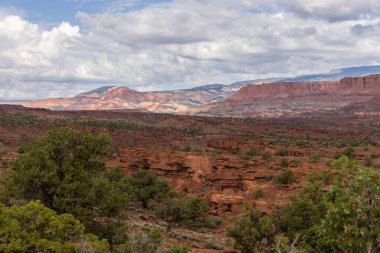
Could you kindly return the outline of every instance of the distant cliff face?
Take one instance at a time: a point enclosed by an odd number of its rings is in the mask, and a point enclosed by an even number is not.
[[[380,95],[380,75],[372,75],[363,77],[345,78],[335,82],[290,82],[270,83],[255,85],[248,85],[240,89],[237,93],[227,100],[202,106],[194,110],[194,114],[207,115],[234,116],[269,116],[292,115],[312,112],[337,111],[344,107],[372,100],[376,97]]]
[[[347,78],[342,79],[336,82],[294,82],[272,83],[256,85],[249,85],[240,89],[235,95],[230,98],[231,101],[241,101],[255,99],[276,99],[293,98],[305,96],[319,96],[334,95],[338,96],[343,95],[373,95],[377,94],[380,95],[380,75],[372,75],[363,77]]]

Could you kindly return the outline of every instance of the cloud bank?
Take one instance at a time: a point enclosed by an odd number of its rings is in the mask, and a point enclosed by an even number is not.
[[[259,1],[255,0],[176,0],[172,2],[152,4],[134,11],[122,12],[126,8],[140,1],[131,0],[114,2],[110,10],[95,14],[78,12],[76,16],[80,21],[81,28],[65,22],[49,29],[45,29],[17,15],[7,15],[7,10],[0,10],[0,94],[0,98],[12,99],[66,96],[104,85],[124,85],[141,90],[175,89],[210,83],[229,83],[240,80],[278,76],[285,76],[327,71],[339,67],[376,64],[380,63],[380,3],[374,0],[338,0],[334,1],[278,0]]]

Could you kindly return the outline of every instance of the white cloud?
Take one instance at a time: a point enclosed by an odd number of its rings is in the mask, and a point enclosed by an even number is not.
[[[303,15],[307,17],[315,17],[324,18],[331,21],[335,21],[357,19],[361,19],[375,16],[379,14],[380,9],[380,5],[378,0],[359,0],[361,1],[353,0],[320,0],[316,1],[304,0],[286,0],[287,4],[289,5],[292,10],[299,14]]]
[[[357,1],[342,1],[270,0],[266,1],[250,0],[176,0],[171,3],[152,5],[142,9],[123,13],[108,13],[91,14],[80,12],[76,15],[83,25],[83,29],[64,22],[58,26],[46,30],[18,16],[0,15],[0,97],[11,98],[27,97],[32,98],[72,94],[101,85],[124,84],[140,90],[181,88],[209,83],[228,83],[239,80],[267,77],[301,74],[323,71],[340,67],[380,63],[380,17],[376,16],[377,10],[373,0],[363,0],[360,7]],[[124,4],[133,4],[134,1],[119,1],[121,9]],[[343,4],[345,8],[337,8]]]

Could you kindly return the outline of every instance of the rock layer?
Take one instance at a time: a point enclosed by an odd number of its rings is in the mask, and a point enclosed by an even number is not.
[[[228,99],[223,101],[199,107],[194,113],[205,115],[252,116],[263,116],[292,115],[312,112],[333,111],[337,111],[352,104],[362,103],[373,99],[380,96],[380,75],[371,75],[362,77],[346,78],[336,82],[290,82],[270,83],[255,85],[248,85],[240,89],[235,95]]]

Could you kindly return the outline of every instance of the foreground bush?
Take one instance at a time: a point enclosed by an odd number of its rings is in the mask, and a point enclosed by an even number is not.
[[[85,227],[76,219],[72,215],[68,214],[57,215],[53,210],[46,208],[40,201],[34,201],[22,206],[18,206],[8,207],[0,206],[0,252],[60,252],[64,253],[69,252],[109,252],[109,248],[108,243],[104,240],[99,240],[96,236],[85,233]]]
[[[242,253],[261,252],[265,249],[266,246],[270,244],[274,234],[275,228],[271,216],[262,215],[258,209],[255,209],[250,206],[246,206],[246,210],[244,214],[229,227],[227,229],[229,236],[233,237],[236,241],[237,246],[241,249]]]
[[[81,221],[89,231],[103,237],[110,234],[110,225],[107,221],[114,221],[122,217],[126,210],[129,197],[129,187],[126,179],[120,171],[116,170],[108,172],[105,167],[105,162],[109,157],[112,151],[111,138],[107,135],[102,134],[98,135],[77,132],[69,129],[58,129],[50,132],[32,144],[22,147],[18,157],[8,172],[3,197],[8,204],[28,202],[32,200],[39,200],[47,207],[59,213],[68,213],[73,215]],[[106,238],[112,242],[114,238]]]
[[[71,217],[79,220],[81,229],[108,241],[112,252],[155,252],[162,240],[161,236],[155,231],[143,231],[135,236],[130,233],[127,224],[127,213],[128,203],[132,201],[141,203],[144,208],[155,209],[157,216],[167,221],[169,230],[172,226],[184,226],[192,228],[207,226],[209,211],[208,205],[204,203],[202,198],[188,198],[177,193],[166,182],[161,180],[154,173],[144,170],[138,171],[130,176],[125,176],[120,169],[106,170],[105,163],[112,152],[112,143],[109,135],[99,134],[82,133],[68,129],[55,129],[35,142],[21,148],[17,159],[8,170],[5,177],[5,186],[0,195],[3,204],[14,208],[35,200],[59,214],[66,215],[61,217]],[[86,235],[79,238],[84,242],[90,241],[91,237]],[[57,234],[57,240],[64,240],[64,235]],[[62,252],[72,252],[68,250]]]

